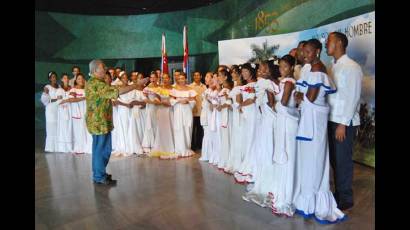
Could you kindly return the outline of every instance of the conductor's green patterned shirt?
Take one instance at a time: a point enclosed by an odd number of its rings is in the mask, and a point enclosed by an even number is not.
[[[119,90],[113,86],[107,85],[105,81],[94,76],[92,76],[86,84],[85,90],[86,102],[86,122],[87,128],[90,134],[95,135],[101,135],[109,133],[113,128],[112,112],[112,108],[111,99],[117,99],[119,95]]]

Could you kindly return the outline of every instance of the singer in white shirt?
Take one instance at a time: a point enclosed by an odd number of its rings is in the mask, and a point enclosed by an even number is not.
[[[327,55],[334,57],[331,68],[332,76],[337,89],[336,93],[328,95],[328,102],[330,106],[330,113],[328,125],[329,147],[331,165],[334,169],[335,189],[335,196],[339,209],[344,210],[353,207],[353,193],[352,189],[353,167],[353,162],[352,158],[353,152],[353,142],[357,128],[360,124],[360,116],[359,116],[361,87],[363,74],[360,65],[348,57],[346,50],[348,43],[347,37],[343,33],[333,32],[329,34],[326,44]]]

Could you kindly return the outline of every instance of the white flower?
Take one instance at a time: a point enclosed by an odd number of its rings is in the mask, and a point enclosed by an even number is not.
[[[279,65],[279,60],[277,58],[274,62],[275,65]]]
[[[251,63],[252,68],[256,68],[256,67],[255,63]]]

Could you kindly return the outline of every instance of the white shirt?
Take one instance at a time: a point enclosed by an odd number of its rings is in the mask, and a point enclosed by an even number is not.
[[[360,125],[360,118],[359,114],[360,104],[360,98],[363,74],[360,65],[345,54],[339,58],[336,63],[332,62],[331,68],[334,82],[336,84],[337,90],[335,93],[328,95],[328,102],[330,106],[330,112],[329,119],[330,121],[348,126],[352,123],[353,127]]]

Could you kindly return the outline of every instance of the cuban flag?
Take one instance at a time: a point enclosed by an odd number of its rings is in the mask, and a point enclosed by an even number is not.
[[[162,37],[162,47],[161,51],[162,55],[161,66],[161,72],[163,73],[167,73],[167,74],[169,73],[168,68],[168,60],[166,50],[165,39],[165,35],[163,32]]]
[[[183,71],[187,75],[187,79],[189,75],[189,68],[188,51],[188,45],[187,30],[187,26],[184,26],[183,31],[183,47],[184,51],[183,64]]]

